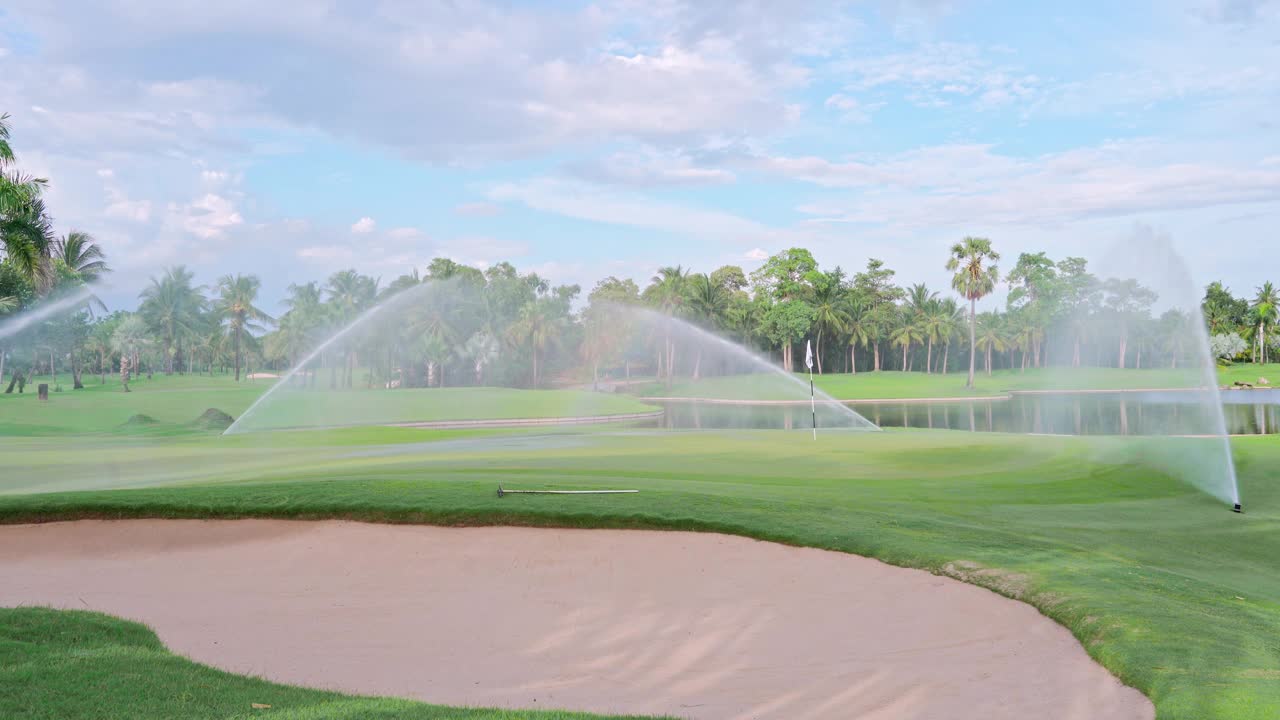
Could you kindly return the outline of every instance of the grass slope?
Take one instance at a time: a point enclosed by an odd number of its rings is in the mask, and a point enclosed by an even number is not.
[[[98,720],[157,720],[175,718],[222,720],[265,717],[274,720],[547,720],[581,720],[597,717],[574,713],[449,708],[402,700],[352,697],[335,693],[292,687],[218,671],[170,653],[146,626],[95,613],[34,608],[0,609],[0,717],[30,720],[72,720],[83,717]]]
[[[1196,453],[1196,442],[1108,438],[1057,438],[907,431],[871,434],[829,433],[815,441],[787,432],[661,433],[595,433],[554,435],[429,433],[417,436],[393,433],[364,429],[352,444],[315,447],[313,433],[275,433],[270,447],[241,445],[223,438],[179,438],[164,446],[180,463],[210,470],[195,486],[0,496],[0,523],[91,517],[335,517],[387,522],[665,528],[722,531],[770,540],[851,552],[961,577],[1031,603],[1072,631],[1091,654],[1125,681],[1152,696],[1161,718],[1269,720],[1280,715],[1280,581],[1274,566],[1280,554],[1280,489],[1270,476],[1280,459],[1280,446],[1271,437],[1235,440],[1247,515],[1232,515],[1221,504],[1140,461],[1145,457],[1176,463],[1177,452]],[[40,477],[30,458],[57,458],[55,476],[77,464],[99,468],[129,461],[130,450],[105,439],[85,439],[72,457],[60,452],[66,441],[28,437],[19,452],[0,453],[0,477],[17,470]],[[637,496],[494,496],[497,487],[639,488]],[[252,456],[252,467],[235,466],[240,456]]]
[[[396,422],[526,418],[624,414],[650,411],[654,409],[626,396],[563,390],[524,390],[500,388],[468,388],[329,391],[323,388],[315,390],[286,390],[278,393],[255,413],[252,428],[299,427]],[[40,402],[31,383],[24,394],[0,394],[0,436],[109,432],[117,430],[133,416],[141,414],[156,419],[157,425],[147,430],[153,434],[172,434],[191,430],[189,425],[208,408],[216,408],[238,418],[275,381],[261,380],[234,382],[229,376],[180,375],[156,375],[150,380],[140,378],[131,383],[131,393],[122,393],[117,377],[108,376],[106,384],[98,384],[100,378],[85,376],[86,389],[72,392],[69,376],[63,379],[64,392],[51,392],[49,402]]]

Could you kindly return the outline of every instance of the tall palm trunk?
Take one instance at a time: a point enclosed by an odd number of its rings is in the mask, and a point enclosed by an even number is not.
[[[235,381],[239,382],[240,378],[241,360],[241,341],[239,328],[233,329],[233,340],[235,360]]]
[[[903,360],[902,371],[907,373],[907,364],[908,352],[910,343],[904,343],[903,348]]]
[[[969,340],[970,338],[969,353],[969,372],[968,376],[967,387],[973,388],[975,380],[976,354],[976,298],[971,298],[970,327]]]
[[[856,346],[852,345],[850,347],[850,362],[851,374],[857,374],[856,357]]]
[[[933,338],[931,335],[928,340],[926,363],[926,374],[932,374],[932,362]]]
[[[950,340],[944,344],[944,353],[941,364],[941,373],[946,374],[948,370],[948,366],[949,350]]]

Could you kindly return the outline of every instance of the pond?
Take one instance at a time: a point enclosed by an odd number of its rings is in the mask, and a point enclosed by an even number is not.
[[[1019,393],[987,400],[968,401],[850,402],[845,405],[882,428],[908,427],[988,432],[1090,435],[1198,435],[1215,433],[1216,417],[1201,402],[1207,394],[1193,391],[1147,391],[1139,392],[1044,394]],[[661,423],[669,429],[810,429],[812,422],[809,404],[727,404],[679,401],[662,403],[666,411]],[[1237,435],[1280,434],[1280,389],[1223,391],[1221,395],[1227,433]],[[817,406],[818,428],[848,427],[852,425],[838,408]]]

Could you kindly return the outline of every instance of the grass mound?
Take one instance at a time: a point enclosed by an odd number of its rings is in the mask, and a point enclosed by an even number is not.
[[[202,413],[196,420],[192,422],[192,426],[198,429],[223,431],[235,422],[235,418],[228,414],[216,408],[209,408]]]
[[[139,428],[146,427],[151,427],[159,424],[158,420],[146,414],[139,413],[133,415],[120,425],[121,429]]]

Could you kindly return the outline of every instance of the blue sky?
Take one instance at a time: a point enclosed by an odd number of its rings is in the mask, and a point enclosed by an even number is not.
[[[21,167],[51,178],[50,201],[60,227],[88,230],[101,238],[117,268],[108,299],[128,308],[142,282],[168,264],[188,263],[204,283],[233,270],[261,274],[268,306],[278,301],[287,285],[352,267],[388,280],[441,254],[476,266],[507,260],[560,281],[589,285],[609,274],[645,280],[661,265],[677,263],[708,271],[728,262],[754,268],[764,256],[796,244],[811,248],[824,266],[861,267],[869,257],[884,258],[903,280],[945,287],[945,249],[964,234],[988,235],[1010,263],[1025,249],[1103,258],[1113,246],[1154,235],[1171,237],[1202,281],[1221,278],[1241,294],[1277,274],[1274,239],[1280,210],[1280,0],[1040,3],[882,0],[849,3],[608,0],[594,3],[368,0],[361,2],[35,2],[12,0],[0,14],[0,110],[10,112]]]

